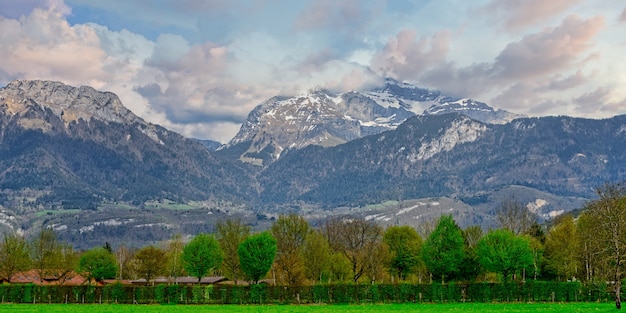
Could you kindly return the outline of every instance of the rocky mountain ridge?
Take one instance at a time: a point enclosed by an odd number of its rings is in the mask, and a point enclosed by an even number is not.
[[[248,125],[251,136],[214,152],[215,143],[192,140],[142,120],[123,107],[116,96],[86,87],[71,87],[56,82],[16,81],[0,89],[0,225],[4,231],[32,232],[44,226],[56,229],[62,238],[84,247],[102,245],[103,235],[111,242],[152,242],[166,239],[174,233],[189,234],[211,231],[217,221],[235,215],[257,228],[265,227],[280,213],[297,213],[311,219],[321,219],[330,215],[362,216],[387,225],[398,223],[414,225],[443,213],[452,213],[461,225],[492,225],[494,209],[501,200],[514,195],[544,219],[582,206],[600,184],[626,180],[626,116],[597,120],[565,117],[517,118],[507,123],[485,120],[498,115],[498,111],[473,100],[449,99],[436,92],[400,83],[389,84],[382,89],[333,95],[326,91],[316,91],[295,98],[275,97],[249,114],[263,123]],[[311,143],[309,134],[334,135],[335,144]],[[290,142],[293,136],[275,137],[273,127],[291,135],[295,132],[300,141]],[[429,105],[424,115],[414,115],[416,105]],[[251,165],[241,158],[247,157],[264,166]],[[399,113],[410,115],[402,123]],[[378,104],[385,98],[386,107]]]
[[[333,146],[345,143],[352,140],[394,129],[409,118],[416,115],[433,115],[457,112],[487,123],[503,124],[522,116],[502,110],[496,110],[483,103],[468,99],[455,100],[436,91],[420,88],[410,84],[388,79],[383,87],[367,90],[342,93],[333,93],[327,90],[315,90],[302,95],[291,97],[274,97],[260,104],[251,112],[238,133],[228,144],[220,149],[232,149],[242,152],[239,156],[240,161],[265,166],[278,159],[283,151],[289,149],[300,149],[310,145]]]

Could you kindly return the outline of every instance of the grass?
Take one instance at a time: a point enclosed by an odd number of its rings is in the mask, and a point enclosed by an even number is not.
[[[353,305],[307,305],[303,306],[293,305],[271,305],[267,306],[245,305],[180,305],[176,306],[162,305],[127,305],[105,304],[101,305],[93,304],[88,305],[68,304],[41,304],[37,305],[23,304],[0,304],[0,312],[32,313],[37,312],[47,312],[54,313],[58,312],[87,313],[131,312],[136,313],[150,312],[165,313],[173,312],[180,313],[190,313],[203,312],[218,313],[222,312],[235,313],[250,313],[254,312],[267,313],[315,313],[322,312],[327,313],[352,312],[356,313],[395,312],[445,313],[450,312],[479,313],[502,312],[511,313],[524,312],[541,313],[548,312],[553,313],[568,312],[616,312],[614,303],[577,303],[555,304],[488,304],[461,303],[457,304],[409,304]]]

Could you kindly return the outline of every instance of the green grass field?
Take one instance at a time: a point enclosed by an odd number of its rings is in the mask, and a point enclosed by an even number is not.
[[[322,312],[327,313],[356,312],[405,312],[444,313],[448,312],[487,313],[505,312],[509,313],[522,312],[542,313],[547,312],[553,313],[564,312],[613,312],[617,311],[612,303],[600,303],[536,304],[460,304],[400,304],[378,305],[308,305],[304,306],[290,305],[281,306],[277,305],[264,306],[246,305],[180,305],[176,306],[160,305],[121,305],[109,304],[99,305],[55,304],[49,305],[43,304],[39,305],[19,304],[0,304],[0,312],[30,313],[35,312],[43,312],[60,313],[64,312],[81,313],[121,313],[130,312],[135,313],[154,312],[171,313],[169,312],[184,313],[208,312],[215,313],[225,312],[232,313],[250,313],[254,312],[267,313],[281,313],[285,312],[302,313],[313,313]]]

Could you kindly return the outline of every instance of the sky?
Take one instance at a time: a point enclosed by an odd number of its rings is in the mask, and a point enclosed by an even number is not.
[[[190,137],[227,142],[235,135],[251,110],[262,101],[277,95],[296,95],[311,89],[322,88],[342,92],[376,87],[387,77],[440,91],[454,97],[468,97],[487,103],[493,107],[531,116],[566,115],[590,118],[604,118],[626,113],[626,2],[611,0],[209,0],[0,0],[0,87],[16,79],[53,80],[76,86],[85,85],[117,94],[125,106],[144,119]]]

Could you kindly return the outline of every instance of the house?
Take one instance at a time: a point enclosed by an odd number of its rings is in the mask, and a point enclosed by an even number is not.
[[[19,272],[15,274],[11,278],[10,283],[15,284],[24,284],[47,285],[55,285],[74,286],[83,285],[88,283],[88,279],[80,274],[73,271],[66,272],[62,275],[47,275],[44,277],[40,277],[38,270],[33,269],[25,272]]]

